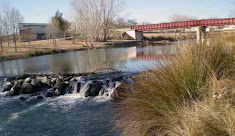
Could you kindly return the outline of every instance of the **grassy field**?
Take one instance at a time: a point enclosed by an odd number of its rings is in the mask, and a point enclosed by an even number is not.
[[[52,53],[52,51],[59,50],[57,51],[65,50],[69,50],[82,49],[87,48],[85,43],[83,42],[76,42],[74,45],[71,40],[59,39],[57,41],[57,46],[53,46],[52,40],[34,41],[33,40],[29,46],[29,43],[27,42],[18,42],[17,45],[17,52],[15,52],[14,43],[12,42],[10,42],[10,46],[8,48],[7,42],[3,43],[3,50],[1,50],[0,55],[2,59],[7,58],[11,59],[12,58],[20,58],[31,54],[32,55],[35,53],[39,52],[44,53]],[[102,43],[97,43],[97,47],[105,45]]]
[[[123,85],[119,90],[126,90],[124,94],[122,94],[123,98],[121,102],[116,124],[117,128],[121,129],[122,135],[129,136],[135,135],[136,136],[205,136],[235,136],[235,33],[231,33],[227,34],[212,34],[206,45],[198,45],[193,42],[181,45],[182,48],[177,56],[167,61],[168,65],[164,67],[145,73],[140,76],[135,78],[135,85]]]

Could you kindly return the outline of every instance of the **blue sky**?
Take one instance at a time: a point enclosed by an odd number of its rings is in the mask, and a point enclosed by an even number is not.
[[[140,22],[144,21],[154,23],[165,22],[169,21],[170,17],[174,14],[177,14],[194,16],[200,19],[204,18],[213,17],[223,18],[224,17],[229,17],[233,8],[235,11],[235,0],[126,0],[125,5],[125,10],[122,14],[123,17],[135,19]],[[55,11],[58,9],[63,12],[66,18],[70,19],[72,16],[71,0],[7,0],[12,5],[19,9],[20,9],[21,13],[24,17],[24,22],[48,22],[49,18],[54,15]]]

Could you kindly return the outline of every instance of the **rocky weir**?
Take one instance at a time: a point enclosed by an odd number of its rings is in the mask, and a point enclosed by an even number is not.
[[[117,94],[116,89],[123,83],[129,84],[133,84],[134,82],[131,77],[134,75],[137,75],[137,73],[110,72],[109,72],[103,72],[105,73],[79,74],[61,74],[45,75],[27,74],[11,77],[3,77],[0,86],[0,90],[1,94],[4,94],[4,97],[14,97],[19,96],[19,100],[26,100],[29,96],[33,96],[36,99],[42,99],[50,97],[57,97],[63,95],[77,94],[84,98],[89,97],[103,96],[109,98],[115,98]]]

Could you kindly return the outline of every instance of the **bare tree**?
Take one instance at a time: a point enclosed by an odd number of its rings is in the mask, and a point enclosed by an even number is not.
[[[147,21],[142,21],[144,22],[140,22],[139,25],[146,25],[151,24],[151,23]]]
[[[10,33],[10,12],[11,8],[9,3],[7,1],[3,0],[2,1],[0,7],[1,8],[0,13],[1,14],[0,17],[0,22],[2,26],[2,29],[4,33],[7,37],[8,45],[9,48],[10,44],[10,35],[9,37]]]
[[[27,40],[29,44],[29,48],[30,48],[32,39],[33,29],[34,28],[29,27],[25,29],[25,35]]]
[[[3,50],[3,31],[2,22],[0,20],[0,41],[1,49],[1,53]],[[0,13],[0,17],[1,19],[1,15]]]
[[[48,38],[53,40],[53,46],[56,46],[57,45],[56,41],[59,30],[57,28],[52,22],[51,20],[47,25],[46,29],[46,33]]]
[[[181,22],[185,21],[196,20],[197,18],[192,16],[184,15],[180,15],[176,14],[170,17],[170,21],[175,22]]]
[[[14,8],[12,8],[10,12],[10,32],[11,32],[13,36],[13,40],[15,44],[15,52],[17,52],[17,46],[16,48],[17,38],[19,27],[19,22],[20,24],[23,20],[23,17],[20,13],[20,11]]]
[[[100,36],[101,41],[107,41],[107,39],[111,33],[111,31],[110,31],[113,27],[113,22],[114,20],[119,14],[122,9],[122,2],[119,0],[100,0],[101,4],[100,3],[101,9],[101,15],[102,29],[101,38]]]
[[[0,22],[0,40],[1,52],[3,52],[3,30]]]
[[[73,44],[75,44],[76,37],[77,27],[76,21],[75,21],[71,23],[70,29],[70,33],[72,33],[73,39]]]
[[[130,26],[137,25],[139,23],[134,19],[130,19],[128,20],[127,21],[128,25]]]
[[[77,15],[76,19],[78,26],[79,32],[80,30],[81,35],[85,41],[90,43],[92,47],[96,41],[107,41],[107,40],[109,36],[112,32],[112,28],[114,27],[114,20],[122,10],[122,0],[73,0],[73,4],[72,4],[75,10]]]
[[[120,29],[123,28],[127,27],[128,25],[128,24],[125,18],[121,17],[118,17],[115,21],[116,28]]]

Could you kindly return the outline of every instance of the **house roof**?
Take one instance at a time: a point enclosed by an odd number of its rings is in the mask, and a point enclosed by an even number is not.
[[[44,23],[19,23],[19,27],[20,31],[25,30],[28,28],[32,28],[33,33],[36,34],[45,34],[46,32],[45,33],[46,29],[46,25],[48,24]]]
[[[32,26],[46,26],[48,24],[44,23],[19,23],[19,25],[23,25]]]

